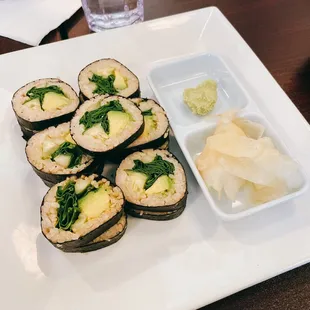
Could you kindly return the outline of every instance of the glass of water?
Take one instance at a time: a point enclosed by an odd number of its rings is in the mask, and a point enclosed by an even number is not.
[[[125,26],[137,23],[143,21],[144,17],[144,11],[143,0],[82,0],[82,4],[85,15],[90,29],[95,32],[99,32],[103,30]]]

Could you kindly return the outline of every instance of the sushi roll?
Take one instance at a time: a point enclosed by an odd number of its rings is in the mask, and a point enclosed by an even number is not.
[[[50,78],[46,79],[40,79],[27,84],[15,92],[12,99],[12,106],[20,126],[28,135],[59,124],[70,120],[72,117],[79,104],[79,99],[72,87],[60,80],[55,78]]]
[[[135,213],[141,217],[148,218],[144,215],[165,215],[160,212],[166,212],[170,215],[178,210],[181,214],[186,205],[187,195],[187,186],[185,173],[183,167],[173,155],[167,151],[163,150],[154,150],[150,149],[131,154],[122,161],[116,173],[116,183],[123,191],[126,201],[126,209],[130,215]],[[141,213],[137,211],[144,211],[148,213]]]
[[[140,97],[140,87],[138,78],[131,71],[118,61],[110,58],[98,60],[88,65],[79,73],[78,82],[81,94],[85,100],[89,99],[97,95],[118,95],[127,98]]]
[[[162,107],[152,99],[147,99],[137,98],[132,100],[140,109],[144,118],[145,126],[142,135],[138,137],[138,138],[126,148],[132,152],[144,149],[152,148],[154,149],[158,148],[162,145],[168,140],[169,136],[169,122],[166,113]]]
[[[155,149],[167,149],[169,141],[169,122],[165,112],[163,108],[157,103],[154,100],[142,98],[134,98],[136,99],[131,99],[139,108],[142,112],[144,119],[145,124],[143,133],[126,148],[121,150],[118,154],[114,154],[113,158],[110,158],[111,161],[118,164],[126,157],[134,152],[152,148]]]
[[[112,245],[121,239],[125,233],[127,228],[127,219],[125,213],[118,222],[101,235],[86,245],[80,247],[64,249],[65,252],[77,252],[84,253],[98,250],[109,246]]]
[[[118,96],[113,96],[107,97],[103,96],[98,96],[87,101],[83,104],[79,108],[71,121],[70,129],[73,140],[88,153],[96,155],[107,155],[123,149],[140,136],[144,129],[144,119],[140,110],[133,102],[125,98]]]
[[[113,185],[107,180],[103,178],[99,178],[95,175],[90,176],[72,177],[62,182],[55,185],[48,191],[43,200],[41,207],[41,230],[46,239],[59,249],[68,252],[73,252],[78,249],[89,244],[119,222],[123,215],[124,201],[123,194],[119,187]]]
[[[70,127],[68,122],[59,125],[56,127],[50,127],[33,135],[26,144],[26,155],[29,162],[36,173],[48,187],[65,180],[68,177],[75,175],[101,173],[103,169],[103,164],[89,155],[84,153],[76,144],[72,139],[70,133]]]
[[[174,219],[180,216],[183,212],[185,208],[186,207],[181,208],[174,211],[164,212],[158,212],[146,211],[138,210],[130,208],[126,208],[126,213],[134,217],[139,218],[156,221],[165,221]]]

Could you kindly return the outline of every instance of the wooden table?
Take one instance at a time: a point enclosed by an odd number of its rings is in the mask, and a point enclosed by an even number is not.
[[[226,16],[247,42],[302,113],[306,119],[310,121],[310,0],[167,0],[145,0],[145,19],[147,20],[183,12],[213,5],[218,7]],[[284,309],[297,310],[310,309],[310,265],[306,265],[212,304],[203,308],[205,310],[235,310]],[[82,10],[79,10],[72,18],[64,23],[60,29],[53,31],[43,39],[42,44],[58,41],[67,34],[70,38],[90,33],[89,32]],[[29,46],[0,36],[0,54],[23,49]]]

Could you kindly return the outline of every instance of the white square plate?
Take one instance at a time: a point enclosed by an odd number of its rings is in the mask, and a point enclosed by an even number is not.
[[[213,134],[216,126],[216,119],[214,115],[230,110],[236,110],[240,116],[262,124],[265,128],[264,136],[270,137],[281,152],[291,157],[290,151],[283,144],[280,137],[275,133],[255,102],[250,98],[250,94],[244,91],[236,76],[218,56],[206,54],[193,55],[170,61],[164,61],[159,65],[152,69],[148,76],[150,85],[160,103],[166,109],[172,127],[179,145],[183,152],[204,194],[210,205],[217,215],[224,220],[228,221],[240,219],[276,205],[281,204],[302,194],[308,189],[308,183],[303,175],[302,171],[299,171],[301,181],[301,185],[289,194],[258,206],[254,206],[244,200],[237,197],[236,201],[232,203],[225,196],[219,199],[215,191],[209,190],[205,184],[195,164],[195,160],[204,148],[207,137]],[[188,107],[184,104],[183,93],[186,88],[195,87],[206,79],[216,80],[218,97],[215,107],[208,115],[203,117],[193,114]],[[254,115],[247,112],[256,112]]]
[[[291,153],[301,163],[308,178],[310,171],[310,134],[308,124],[259,60],[218,9],[209,8],[191,12],[62,42],[0,56],[0,142],[1,146],[0,159],[1,166],[0,183],[1,192],[0,243],[1,247],[0,266],[1,308],[12,309],[52,310],[57,309],[133,309],[137,310],[192,309],[205,305],[290,269],[310,261],[310,225],[309,190],[303,195],[289,202],[236,222],[224,223],[217,219],[204,197],[176,143],[172,142],[172,149],[185,165],[189,186],[188,206],[182,216],[175,220],[164,223],[130,219],[127,233],[120,242],[109,248],[85,255],[65,254],[53,248],[41,235],[39,208],[43,196],[47,189],[34,173],[25,158],[24,145],[10,103],[11,94],[22,85],[34,79],[45,77],[60,77],[77,89],[77,74],[85,65],[97,59],[108,57],[116,58],[130,68],[140,78],[143,97],[153,96],[146,79],[153,62],[203,52],[221,56],[229,66],[276,131],[280,131],[284,143],[291,146]]]

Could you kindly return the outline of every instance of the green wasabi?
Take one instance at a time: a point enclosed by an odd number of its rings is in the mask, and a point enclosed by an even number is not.
[[[213,110],[215,105],[217,101],[217,83],[213,80],[210,79],[205,81],[200,84],[195,88],[189,88],[184,90],[183,97],[185,103],[190,109],[194,114],[205,115],[209,113]]]

